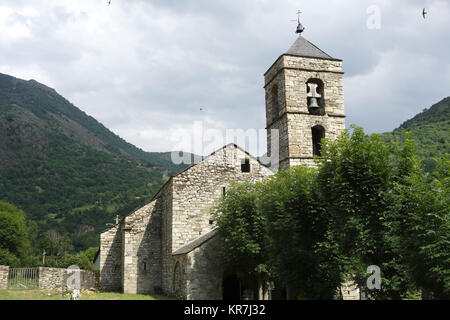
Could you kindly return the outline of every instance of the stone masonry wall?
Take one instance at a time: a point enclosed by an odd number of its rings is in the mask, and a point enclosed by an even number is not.
[[[286,110],[286,98],[284,93],[286,92],[285,84],[282,73],[279,73],[272,81],[266,89],[265,99],[266,101],[266,122],[268,125],[276,121]]]
[[[289,150],[289,158],[302,158],[313,157],[312,127],[319,125],[325,129],[325,138],[332,140],[335,140],[345,129],[345,119],[341,118],[324,116],[314,116],[310,115],[306,116],[301,114],[287,114]]]
[[[263,166],[255,159],[249,156],[242,150],[231,144],[221,149],[201,162],[178,175],[173,178],[173,192],[172,229],[172,239],[165,239],[163,244],[167,248],[164,254],[166,259],[163,265],[163,290],[171,295],[173,288],[173,278],[174,264],[171,253],[179,248],[211,230],[214,226],[211,221],[210,209],[223,194],[223,187],[228,188],[233,181],[239,182],[248,181],[258,181],[274,173],[269,169]],[[251,172],[247,173],[241,172],[241,162],[247,158],[250,162]]]
[[[8,285],[8,284],[9,266],[0,266],[0,289],[7,289]]]
[[[263,166],[255,159],[249,156],[243,151],[233,145],[228,145],[214,154],[206,158],[201,162],[173,178],[173,223],[172,228],[173,238],[173,242],[171,250],[174,251],[197,238],[201,235],[215,228],[210,222],[211,217],[210,213],[210,209],[223,194],[223,188],[229,188],[232,182],[259,181],[274,173],[269,169]],[[241,164],[247,157],[250,162],[251,169],[249,173],[241,172]]]
[[[100,239],[100,288],[102,291],[113,292],[121,292],[123,289],[123,278],[122,274],[123,270],[122,263],[123,256],[122,249],[122,233],[120,223],[112,228],[101,234]]]
[[[172,252],[172,219],[173,215],[172,211],[173,205],[173,178],[160,190],[160,198],[162,214],[162,241],[161,245],[162,257],[162,271],[161,288],[166,294],[170,294],[172,289],[171,276],[173,269],[173,263],[171,254]]]
[[[187,293],[184,299],[191,300],[222,300],[222,292],[223,268],[221,264],[218,255],[221,245],[219,236],[216,236],[211,239],[191,252],[187,254],[186,279]]]
[[[278,160],[281,161],[288,158],[289,152],[288,127],[287,116],[282,116],[270,126],[270,130],[267,130],[267,147],[268,155],[272,155],[272,145],[271,141],[272,137],[272,130],[278,130],[278,137],[279,135],[278,143],[279,141],[278,150],[279,151]]]
[[[67,283],[68,277],[72,275],[67,269],[55,268],[39,267],[39,288],[45,290],[63,292],[68,289]],[[80,279],[80,289],[83,290],[94,288],[98,288],[98,275],[93,271],[81,270],[79,271]]]
[[[124,221],[123,232],[123,244],[124,266],[123,287],[125,293],[155,293],[161,285],[161,205],[157,202],[161,199],[155,199],[155,200],[126,217]]]

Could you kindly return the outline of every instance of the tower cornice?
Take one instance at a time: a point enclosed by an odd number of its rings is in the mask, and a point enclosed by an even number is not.
[[[280,55],[275,61],[268,69],[264,74],[265,77],[278,62],[280,59],[286,56],[289,57],[296,57],[300,58],[313,59],[329,61],[341,62],[343,61],[342,59],[328,58],[317,57],[313,57],[298,55],[290,54],[287,53]],[[316,71],[315,69],[314,71]]]
[[[265,129],[272,129],[270,128],[284,117],[288,115],[296,115],[294,114],[301,115],[306,115],[310,116],[310,113],[308,112],[296,111],[285,111],[279,116],[275,119],[269,124],[267,126]],[[346,118],[346,115],[344,114],[338,114],[330,112],[327,112],[325,115],[321,116],[316,116],[318,119],[326,117],[335,118]]]
[[[263,88],[265,88],[270,85],[271,82],[284,70],[290,70],[301,71],[310,72],[325,73],[329,73],[342,74],[340,75],[346,74],[342,71],[324,70],[320,70],[305,68],[285,67],[281,67],[267,82],[264,86]]]

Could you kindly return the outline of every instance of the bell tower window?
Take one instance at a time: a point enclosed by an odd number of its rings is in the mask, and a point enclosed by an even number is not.
[[[324,85],[322,80],[313,78],[308,80],[306,84],[307,96],[307,104],[309,113],[313,115],[324,115],[325,113]]]
[[[321,156],[321,141],[324,137],[325,139],[325,130],[322,126],[318,125],[312,128],[312,135],[313,151],[313,155],[316,156]]]

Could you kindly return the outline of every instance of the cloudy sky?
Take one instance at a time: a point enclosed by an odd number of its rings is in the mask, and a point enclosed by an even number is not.
[[[202,121],[205,127],[223,131],[227,129],[261,129],[265,128],[263,74],[279,55],[287,51],[296,38],[296,11],[302,10],[301,20],[306,29],[303,35],[333,57],[343,59],[345,99],[347,125],[354,123],[364,127],[367,132],[390,131],[423,109],[450,95],[450,2],[446,0],[321,0],[311,1],[277,0],[113,0],[109,7],[106,0],[0,0],[0,72],[24,79],[34,79],[53,88],[86,113],[94,117],[124,139],[147,151],[165,151],[189,148],[178,141],[175,133],[191,130],[196,121]],[[430,12],[425,20],[421,14],[423,6]]]

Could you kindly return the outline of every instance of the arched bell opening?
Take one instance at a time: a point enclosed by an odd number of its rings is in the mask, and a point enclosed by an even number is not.
[[[313,115],[325,115],[325,105],[324,88],[324,84],[322,80],[316,78],[312,78],[307,81],[306,85],[307,95],[307,104],[309,113]]]

